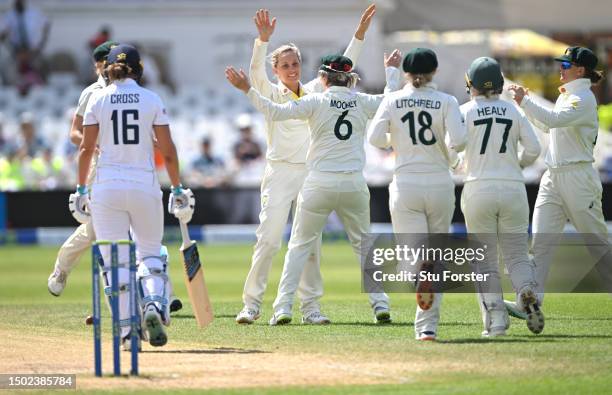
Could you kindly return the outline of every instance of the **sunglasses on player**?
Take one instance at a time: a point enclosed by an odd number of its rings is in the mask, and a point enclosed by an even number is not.
[[[563,70],[567,70],[571,68],[573,65],[573,63],[567,61],[563,61],[562,63],[561,61],[561,67]]]

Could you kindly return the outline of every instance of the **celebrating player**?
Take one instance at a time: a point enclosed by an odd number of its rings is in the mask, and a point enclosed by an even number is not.
[[[482,273],[490,273],[489,281],[482,286],[478,295],[484,326],[483,337],[503,336],[509,325],[508,314],[504,306],[499,279],[497,246],[501,251],[501,256],[510,276],[513,287],[517,294],[518,307],[527,313],[527,326],[533,333],[540,333],[544,326],[544,317],[538,306],[534,289],[535,283],[534,268],[528,257],[528,241],[529,209],[522,168],[534,162],[540,153],[540,145],[529,121],[510,103],[499,98],[504,82],[499,64],[493,58],[483,57],[475,59],[465,76],[471,97],[469,102],[460,107],[468,129],[468,142],[465,152],[465,165],[467,174],[461,200],[461,204],[468,232],[477,235],[487,246],[486,262],[482,263]],[[520,155],[518,149],[519,143],[524,149]]]
[[[450,162],[449,147],[458,153],[465,145],[465,126],[462,120],[457,100],[452,96],[437,90],[431,81],[438,65],[436,54],[431,49],[417,48],[408,53],[403,60],[403,69],[409,82],[405,86],[403,90],[386,95],[369,127],[368,139],[371,144],[381,148],[393,147],[396,157],[394,177],[389,187],[389,203],[394,234],[405,234],[448,233],[450,227],[455,204],[454,184],[449,171]],[[442,294],[416,293],[418,302],[415,323],[416,338],[420,340],[435,340]],[[448,147],[444,140],[449,137]]]
[[[308,120],[311,136],[307,159],[308,174],[298,197],[297,208],[277,297],[274,303],[274,314],[270,321],[270,326],[291,323],[293,298],[301,275],[313,247],[317,244],[328,217],[335,210],[344,226],[356,255],[360,256],[360,246],[361,234],[370,231],[369,191],[362,173],[365,160],[364,143],[366,121],[373,116],[383,97],[352,92],[351,88],[356,84],[358,77],[352,70],[353,62],[347,56],[333,55],[324,58],[319,71],[319,77],[325,89],[324,93],[314,93],[295,101],[291,101],[281,105],[271,102],[252,89],[246,76],[242,71],[238,72],[230,66],[226,70],[226,78],[237,88],[245,92],[256,108],[265,114],[268,119],[278,120],[297,119]],[[384,323],[391,321],[387,294],[370,292],[369,297],[377,322]],[[387,66],[398,66],[400,57],[396,55],[386,59]]]
[[[260,310],[273,258],[280,248],[283,233],[292,205],[296,200],[307,173],[305,163],[309,140],[308,123],[302,120],[288,120],[278,121],[266,116],[267,154],[267,163],[261,186],[261,201],[260,224],[256,231],[257,241],[254,247],[251,267],[244,284],[243,299],[244,307],[235,318],[238,323],[251,324],[260,317]],[[250,67],[250,76],[253,86],[265,97],[276,103],[286,103],[313,92],[321,92],[323,88],[318,78],[304,85],[300,84],[301,68],[301,57],[299,49],[293,44],[283,45],[272,52],[271,57],[272,69],[279,81],[276,85],[268,79],[265,69],[265,59],[269,40],[275,29],[276,18],[270,19],[268,10],[258,10],[254,18],[260,36],[255,40]],[[320,239],[315,244],[308,259],[298,291],[304,323],[313,324],[326,324],[331,321],[320,312],[319,300],[323,293],[319,262],[320,256]],[[354,36],[344,54],[355,63],[359,56],[366,32],[375,13],[375,6],[371,5],[364,12]]]
[[[598,131],[598,118],[596,98],[591,90],[591,86],[600,82],[603,73],[595,70],[598,60],[596,56],[590,49],[583,47],[569,47],[562,56],[555,58],[560,64],[560,81],[564,84],[558,89],[561,93],[551,111],[533,102],[525,88],[515,85],[509,88],[515,94],[514,99],[536,125],[542,126],[542,130],[549,133],[550,142],[545,161],[548,168],[541,179],[533,217],[533,239],[532,250],[536,268],[537,290],[541,304],[544,294],[544,288],[554,250],[557,244],[557,238],[562,232],[568,218],[578,231],[590,239],[586,243],[597,261],[605,263],[608,273],[612,258],[608,241],[608,232],[602,209],[602,185],[597,171],[593,166],[593,150],[596,143]]]
[[[153,152],[154,138],[163,155],[167,171],[173,186],[168,210],[183,222],[189,222],[193,213],[193,195],[190,190],[182,188],[179,178],[179,166],[175,147],[171,137],[165,109],[158,95],[136,84],[142,74],[140,55],[134,47],[127,45],[119,45],[111,49],[108,58],[106,71],[110,84],[93,97],[88,104],[84,119],[83,140],[80,147],[76,210],[85,211],[89,205],[89,193],[86,183],[90,163],[98,141],[100,153],[97,166],[97,173],[91,188],[91,216],[98,239],[109,240],[125,239],[131,227],[136,245],[139,287],[142,291],[143,321],[151,346],[163,346],[168,340],[164,327],[170,323],[166,287],[167,280],[165,260],[160,256],[161,242],[163,231],[163,212],[160,187],[154,167]],[[125,288],[128,283],[127,250],[121,250],[119,258],[120,310],[121,333],[124,349],[131,349],[130,338],[128,294]],[[104,260],[103,272],[107,288],[111,285],[107,276],[109,265],[109,249],[102,249]]]

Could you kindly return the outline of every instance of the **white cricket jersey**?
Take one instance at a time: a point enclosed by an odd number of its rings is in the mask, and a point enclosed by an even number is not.
[[[77,107],[76,114],[82,117],[84,116],[86,110],[87,104],[92,95],[97,91],[102,89],[106,87],[106,83],[105,79],[101,76],[99,76],[97,81],[93,83],[83,90],[79,98]]]
[[[84,126],[99,124],[99,134],[98,138],[100,155],[98,161],[98,178],[94,183],[111,180],[118,180],[150,185],[159,188],[155,174],[154,153],[153,143],[154,139],[153,125],[168,125],[169,121],[163,104],[158,95],[151,91],[141,87],[133,80],[129,79],[114,82],[94,95],[89,102],[85,113]]]
[[[310,131],[310,142],[306,162],[308,169],[325,172],[340,172],[344,173],[361,172],[365,164],[364,140],[367,121],[373,117],[384,95],[372,95],[352,92],[349,88],[333,86],[322,93],[313,93],[299,99],[282,104],[276,104],[260,95],[255,89],[251,88],[247,95],[254,106],[265,115],[267,119],[276,120],[298,119],[307,120]]]
[[[581,78],[565,84],[559,88],[560,94],[552,111],[536,104],[529,96],[525,96],[521,102],[521,106],[528,117],[543,125],[543,132],[550,132],[550,141],[545,161],[548,166],[554,168],[577,163],[589,163],[594,162],[593,151],[596,142],[598,131],[598,118],[596,98],[591,90],[591,81],[585,78]]]
[[[527,119],[512,103],[499,99],[498,94],[489,98],[479,96],[464,104],[460,108],[466,124],[468,133],[465,152],[466,182],[485,179],[515,181],[524,182],[521,168],[530,165],[538,158],[541,148],[535,132]],[[524,149],[519,156],[518,147],[519,142]]]
[[[457,101],[454,97],[445,93],[438,91],[433,83],[429,83],[420,88],[415,88],[409,83],[401,90],[386,95],[369,127],[368,134],[368,141],[377,147],[384,148],[391,146],[396,154],[395,165],[395,174],[414,173],[426,173],[430,174],[441,173],[449,174],[451,164],[447,147],[457,152],[461,151],[465,145],[466,132]]]
[[[292,163],[305,163],[309,144],[309,137],[308,124],[304,120],[292,119],[281,121],[275,121],[266,117],[266,130],[267,146],[266,159],[276,161],[284,161]],[[279,81],[276,85],[268,79],[266,72],[266,55],[269,43],[255,39],[249,74],[252,85],[260,94],[276,103],[284,103],[295,100],[308,94],[323,91],[323,87],[318,77],[304,85],[300,85],[300,93],[299,97]],[[364,42],[353,37],[344,54],[356,64]]]
[[[77,109],[75,114],[84,117],[87,105],[94,94],[105,87],[106,87],[106,83],[105,79],[101,76],[99,76],[97,81],[93,83],[84,89],[81,94],[78,101]],[[90,167],[86,184],[90,187],[95,178],[97,165],[98,155],[94,154],[91,161]]]

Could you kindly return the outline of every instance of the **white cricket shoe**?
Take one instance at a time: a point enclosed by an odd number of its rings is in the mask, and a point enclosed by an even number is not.
[[[274,313],[274,314],[270,320],[269,323],[270,326],[274,326],[283,325],[289,324],[292,320],[292,316],[290,314],[284,313]]]
[[[378,324],[388,324],[392,322],[390,311],[387,307],[376,307],[374,310],[375,323]]]
[[[544,329],[545,321],[543,312],[539,308],[537,297],[535,293],[530,286],[525,287],[519,292],[517,300],[521,301],[516,305],[522,308],[526,314],[526,323],[528,328],[532,333],[537,334],[541,333]]]
[[[149,303],[145,308],[144,317],[144,325],[146,330],[150,345],[157,347],[165,345],[167,342],[167,335],[165,331],[161,316],[157,308],[153,303]]]
[[[519,308],[517,302],[510,301],[504,300],[504,304],[508,313],[510,316],[518,319],[525,320],[527,319],[527,314]]]
[[[321,325],[326,325],[331,323],[331,320],[327,317],[322,314],[318,311],[315,311],[306,316],[302,316],[302,323],[304,324]]]
[[[68,274],[55,266],[53,273],[49,276],[48,281],[48,291],[54,296],[59,297],[63,291],[66,285]]]
[[[423,341],[435,341],[436,339],[436,333],[432,331],[422,331],[424,332],[420,332],[419,335],[416,336],[416,340]]]
[[[238,324],[251,324],[255,321],[260,318],[260,314],[259,310],[252,309],[245,306],[238,314],[235,319]]]

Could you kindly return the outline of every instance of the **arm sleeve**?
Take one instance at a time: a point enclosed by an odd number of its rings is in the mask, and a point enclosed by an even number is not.
[[[359,58],[363,48],[364,42],[363,40],[360,40],[353,36],[350,42],[343,55],[351,59],[354,68],[356,67],[358,59]]]
[[[519,158],[519,164],[523,168],[533,163],[538,157],[541,151],[541,147],[536,135],[530,123],[526,118],[527,117],[520,115],[520,131],[519,140],[524,149]]]
[[[386,81],[386,85],[384,91],[385,94],[391,92],[393,92],[402,89],[401,73],[399,69],[395,67],[386,67],[385,70]]]
[[[562,108],[547,109],[535,103],[529,96],[525,96],[522,101],[520,106],[528,116],[532,117],[549,128],[553,128],[570,126],[581,118],[585,112],[585,103],[580,97],[573,95],[568,103],[564,104]]]
[[[153,126],[169,125],[169,120],[165,106],[162,101],[160,97],[156,97],[156,107],[155,116],[153,122]]]
[[[385,149],[391,147],[390,132],[390,113],[388,107],[388,100],[384,99],[380,105],[369,126],[367,133],[367,138],[369,143],[377,147]]]
[[[99,101],[100,96],[96,94],[91,96],[87,103],[86,109],[84,113],[83,125],[85,126],[99,124],[99,115],[100,99]]]
[[[254,107],[264,115],[266,119],[277,121],[292,119],[307,119],[311,117],[317,105],[317,101],[316,95],[312,94],[295,101],[290,101],[283,104],[277,104],[264,97],[258,92],[252,88],[248,91],[247,96]]]
[[[450,97],[447,103],[447,111],[445,119],[446,127],[449,136],[448,143],[448,147],[452,150],[458,153],[464,149],[467,142],[467,130],[465,122],[457,101],[455,97]]]
[[[84,117],[88,102],[92,95],[93,91],[89,90],[90,89],[86,89],[84,90],[83,90],[79,98],[77,106],[76,115],[78,115],[82,117]]]
[[[249,71],[249,76],[252,86],[265,97],[270,98],[274,89],[274,85],[268,78],[266,70],[265,60],[268,46],[268,42],[262,42],[257,38],[254,42],[253,51]]]

